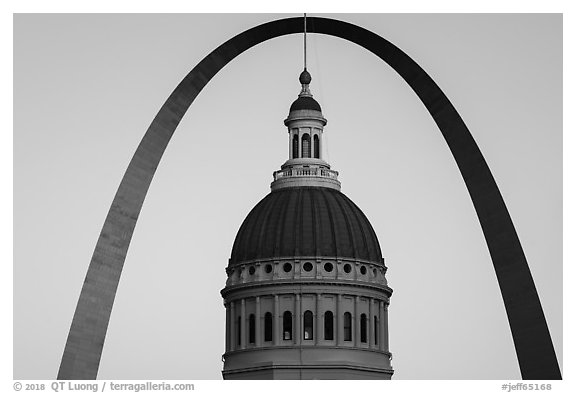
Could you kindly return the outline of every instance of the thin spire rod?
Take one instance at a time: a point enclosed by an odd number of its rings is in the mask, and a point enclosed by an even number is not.
[[[306,45],[307,45],[306,39],[307,27],[307,22],[306,13],[304,13],[304,69],[306,69],[307,63],[307,49]]]

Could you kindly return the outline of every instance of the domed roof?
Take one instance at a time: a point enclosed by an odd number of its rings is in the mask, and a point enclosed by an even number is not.
[[[315,99],[310,96],[300,96],[293,102],[290,108],[290,111],[301,110],[313,110],[320,111],[321,113],[321,109],[320,105]]]
[[[271,192],[254,207],[242,224],[235,240],[230,261],[230,266],[251,260],[281,257],[343,257],[366,260],[377,263],[383,263],[380,247],[375,232],[365,215],[351,200],[338,190],[324,187],[292,187]]]

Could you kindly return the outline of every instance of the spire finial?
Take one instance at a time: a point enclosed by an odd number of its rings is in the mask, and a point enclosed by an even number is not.
[[[305,12],[304,15],[304,69],[300,75],[299,80],[302,85],[302,89],[299,96],[312,96],[309,89],[309,85],[311,81],[311,76],[307,69],[307,15]]]
[[[306,42],[307,34],[307,20],[306,13],[304,13],[304,70],[306,70],[307,64],[307,40]]]

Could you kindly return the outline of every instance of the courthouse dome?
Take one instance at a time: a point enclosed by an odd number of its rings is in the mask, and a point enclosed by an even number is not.
[[[360,259],[383,264],[381,250],[375,232],[365,215],[351,200],[338,190],[325,187],[292,187],[271,192],[254,207],[242,224],[235,240],[230,260],[230,266],[257,259],[266,259],[286,257],[336,257]]]

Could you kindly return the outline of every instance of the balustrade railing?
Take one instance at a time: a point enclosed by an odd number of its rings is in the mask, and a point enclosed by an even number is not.
[[[274,172],[273,176],[275,181],[281,178],[292,177],[323,177],[337,180],[338,176],[338,172],[329,169],[319,168],[289,168],[287,169],[281,170]]]

